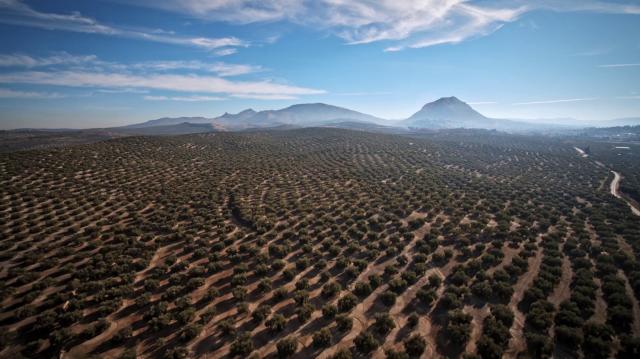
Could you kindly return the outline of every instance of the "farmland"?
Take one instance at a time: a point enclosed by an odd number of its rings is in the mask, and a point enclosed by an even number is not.
[[[327,358],[374,357],[436,357],[495,358],[538,357],[637,358],[640,348],[640,222],[624,201],[611,195],[612,169],[623,173],[622,191],[637,199],[637,161],[615,156],[592,143],[590,157],[581,157],[570,143],[549,138],[509,135],[486,131],[451,131],[403,136],[324,128],[294,130],[196,134],[165,137],[129,137],[88,144],[0,154],[0,336],[0,357],[128,358],[139,357],[316,357]]]

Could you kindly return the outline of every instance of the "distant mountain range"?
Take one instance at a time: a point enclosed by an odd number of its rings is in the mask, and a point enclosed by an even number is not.
[[[195,117],[163,118],[127,126],[129,128],[139,128],[174,125],[186,122],[200,124],[208,123],[218,130],[240,130],[254,128],[264,128],[288,125],[298,127],[321,126],[339,122],[352,121],[379,124],[385,120],[345,108],[319,103],[297,104],[278,110],[268,110],[256,112],[251,108],[235,114],[226,113],[221,116],[213,118]]]
[[[640,124],[640,118],[633,118],[578,124],[570,119],[564,119],[555,121],[507,119],[499,119],[486,117],[464,102],[455,97],[445,97],[426,104],[417,112],[405,120],[391,121],[345,108],[321,103],[299,104],[276,110],[255,111],[251,108],[235,114],[226,113],[216,118],[194,117],[162,118],[120,128],[128,132],[140,132],[140,129],[162,126],[175,126],[183,124],[209,124],[212,131],[231,131],[271,128],[321,127],[334,127],[381,132],[405,132],[415,129],[428,129],[432,130],[461,128],[474,129],[492,129],[510,132],[529,132],[533,131],[550,132],[590,127],[608,127]],[[183,125],[175,130],[179,131],[196,131]],[[205,130],[200,127],[196,130]],[[165,131],[170,132],[168,127]]]
[[[628,118],[622,118],[611,120],[598,122],[592,127],[614,127],[635,126],[640,125],[640,117],[630,117]]]

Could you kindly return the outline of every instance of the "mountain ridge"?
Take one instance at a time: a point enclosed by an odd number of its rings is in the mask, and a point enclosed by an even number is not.
[[[346,108],[323,103],[309,103],[295,104],[280,109],[256,111],[250,108],[234,114],[226,112],[217,117],[179,117],[175,118],[167,117],[127,126],[125,128],[142,128],[146,127],[178,125],[185,123],[204,124],[211,124],[215,130],[228,131],[281,127],[301,127],[328,126],[339,123],[350,127],[382,129],[386,128],[405,129],[433,129],[431,130],[460,128],[475,129],[491,129],[509,132],[536,131],[547,131],[591,127],[594,123],[572,124],[568,121],[511,119],[492,118],[483,115],[467,103],[454,96],[448,96],[427,103],[411,116],[403,120],[388,120]],[[640,118],[625,118],[598,122],[598,128],[604,124],[640,124]]]

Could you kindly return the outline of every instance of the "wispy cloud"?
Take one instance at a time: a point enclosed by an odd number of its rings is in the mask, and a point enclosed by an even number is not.
[[[375,96],[388,95],[392,94],[392,92],[380,91],[378,92],[350,92],[338,93],[334,93],[334,95],[339,96]]]
[[[363,0],[273,0],[267,1],[245,0],[168,0],[162,1],[138,0],[136,4],[184,13],[204,19],[242,24],[284,20],[330,31],[350,44],[363,44],[381,41],[393,42],[385,50],[391,52],[409,48],[421,48],[444,44],[456,44],[469,39],[488,35],[500,29],[503,25],[520,19],[523,14],[537,10],[545,10],[563,12],[587,12],[640,15],[640,5],[630,0],[615,2],[596,0],[468,0],[383,0],[379,1]],[[144,29],[105,24],[76,12],[69,14],[41,12],[18,0],[0,0],[0,23],[113,36],[202,48],[220,56],[229,55],[250,44],[235,37],[215,38],[184,36],[160,29]]]
[[[214,73],[222,77],[226,77],[244,75],[264,71],[261,66],[242,64],[234,64],[217,61],[210,63],[195,60],[189,61],[185,60],[175,61],[153,61],[133,63],[127,64],[103,61],[94,55],[73,55],[65,52],[61,52],[50,56],[44,57],[35,57],[23,54],[0,54],[0,67],[21,67],[28,68],[51,67],[71,67],[75,68],[128,71],[152,71],[159,72],[163,71],[186,70]]]
[[[220,56],[228,56],[237,53],[237,49],[233,48],[224,48],[226,49],[222,49],[214,51],[215,55]]]
[[[18,91],[10,89],[0,88],[0,98],[23,99],[56,99],[66,97],[62,94],[57,93],[39,92],[32,92]]]
[[[138,4],[184,13],[205,19],[245,24],[249,23],[284,20],[328,30],[341,37],[351,44],[361,44],[382,41],[394,41],[385,51],[397,51],[408,48],[418,48],[444,44],[454,44],[476,37],[485,36],[496,31],[504,24],[516,21],[525,13],[537,10],[545,10],[563,12],[590,12],[620,14],[640,14],[640,5],[633,1],[615,2],[596,0],[404,0],[382,0],[378,1],[364,0],[276,0],[266,1],[244,0],[227,1],[215,0],[169,0],[163,1],[139,0]]]
[[[97,56],[93,55],[74,55],[64,52],[59,52],[47,57],[34,57],[22,54],[0,54],[0,67],[25,67],[29,68],[36,67],[41,67],[59,65],[79,65],[86,64],[98,61]]]
[[[263,68],[260,66],[247,65],[239,64],[231,64],[219,62],[210,65],[210,70],[215,73],[221,76],[235,76],[253,73],[263,71]]]
[[[612,50],[608,48],[604,49],[593,49],[575,53],[570,56],[577,57],[591,57],[603,55],[608,53]]]
[[[186,96],[182,97],[178,96],[177,97],[173,96],[170,97],[166,96],[144,96],[144,100],[155,101],[171,101],[194,102],[199,102],[218,101],[225,99],[221,97],[209,96]]]
[[[574,98],[570,99],[559,99],[549,100],[535,101],[525,102],[513,103],[514,106],[531,105],[549,104],[566,103],[577,102],[592,101],[597,100],[597,98]]]
[[[23,54],[0,54],[0,67],[25,70],[4,73],[0,75],[0,83],[14,83],[95,88],[94,92],[109,93],[147,93],[151,90],[162,90],[199,93],[222,94],[238,97],[261,99],[293,99],[298,96],[325,93],[321,90],[276,83],[268,80],[236,81],[228,78],[265,71],[261,66],[215,62],[210,63],[196,60],[166,61],[153,61],[133,63],[121,63],[104,61],[93,55],[73,55],[66,53],[58,53],[51,56],[35,57]],[[150,97],[146,99],[181,101],[208,101],[224,99],[219,97],[195,95],[179,97]]]
[[[499,102],[491,101],[479,101],[475,102],[466,102],[470,105],[477,105],[475,106],[482,105],[487,105],[496,104]]]
[[[123,88],[119,89],[98,89],[94,91],[96,92],[108,94],[129,93],[133,93],[142,94],[147,93],[150,91],[140,89],[130,88]]]
[[[640,63],[623,63],[619,64],[608,64],[600,65],[597,67],[604,68],[618,68],[635,67],[639,67],[640,65]]]
[[[249,44],[235,37],[210,38],[206,37],[192,37],[178,35],[172,32],[159,29],[143,29],[104,24],[92,18],[84,16],[76,11],[70,14],[62,14],[43,12],[34,9],[20,0],[0,0],[0,23],[41,28],[49,30],[57,30],[105,35],[178,45],[195,47],[207,50],[214,50],[219,51],[224,48],[228,50],[240,47],[245,47]]]
[[[150,71],[162,71],[185,70],[201,71],[204,72],[214,73],[222,77],[227,77],[244,75],[264,71],[264,69],[260,66],[241,64],[234,64],[219,62],[208,63],[195,60],[193,61],[154,61],[130,64],[126,65],[118,65],[124,68],[135,70]]]
[[[274,83],[270,81],[233,81],[214,76],[206,76],[171,74],[157,74],[141,75],[113,72],[57,71],[24,71],[20,72],[6,73],[0,75],[0,83],[15,83],[78,87],[113,88],[128,88],[162,90],[198,93],[204,93],[227,94],[237,96],[284,96],[293,97],[303,95],[321,94],[326,91],[316,89],[300,87],[290,85]]]
[[[237,98],[247,99],[268,100],[292,100],[298,98],[294,95],[280,94],[233,94],[230,96]]]

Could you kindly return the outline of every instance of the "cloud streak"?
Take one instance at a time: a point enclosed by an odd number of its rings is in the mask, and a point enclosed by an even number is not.
[[[622,63],[620,64],[608,64],[600,65],[597,67],[604,68],[619,68],[636,67],[640,67],[640,63]]]
[[[138,4],[178,12],[213,21],[223,21],[242,24],[283,20],[327,30],[342,38],[349,44],[363,44],[381,41],[394,42],[385,50],[391,52],[409,48],[420,48],[438,45],[459,43],[471,38],[486,36],[500,29],[503,25],[517,20],[526,13],[538,10],[565,12],[589,12],[640,15],[640,6],[630,1],[614,3],[597,0],[539,0],[535,1],[521,0],[377,0],[276,0],[266,1],[244,0],[171,0],[163,1],[139,0]]]
[[[498,102],[494,101],[480,101],[476,102],[466,102],[470,105],[477,105],[475,106],[482,105],[487,105],[498,104]]]
[[[231,81],[220,77],[173,74],[160,74],[138,75],[114,72],[56,71],[45,72],[41,71],[26,71],[0,74],[0,83],[12,83],[74,87],[145,89],[200,93],[227,94],[234,96],[282,96],[293,97],[326,93],[321,90],[274,83],[269,81]]]
[[[155,101],[171,101],[194,102],[201,102],[218,101],[225,99],[221,97],[209,96],[175,96],[171,97],[163,96],[144,96],[144,100]]]
[[[180,70],[184,70],[214,73],[222,77],[227,77],[244,75],[264,71],[261,66],[242,64],[234,64],[222,62],[215,62],[209,63],[195,60],[189,61],[185,60],[175,61],[151,61],[126,64],[103,61],[94,55],[73,55],[65,52],[62,52],[46,57],[35,57],[23,54],[0,54],[0,67],[25,68],[66,67],[80,68],[84,69],[88,68],[117,71],[115,70],[131,72],[134,71],[157,72],[166,72]]]
[[[326,30],[342,38],[349,44],[364,44],[382,41],[392,42],[384,51],[392,52],[410,48],[421,48],[445,44],[456,44],[472,38],[486,36],[498,30],[506,24],[517,20],[526,13],[539,10],[563,12],[588,12],[617,14],[640,15],[640,5],[631,1],[623,2],[610,2],[598,0],[539,0],[535,1],[515,0],[377,0],[273,0],[267,1],[245,0],[168,0],[164,1],[138,0],[135,4],[177,12],[212,21],[224,21],[237,24],[278,21],[287,21]],[[236,53],[239,48],[249,46],[247,42],[234,37],[211,38],[182,36],[159,29],[142,29],[105,24],[76,12],[68,14],[47,13],[34,9],[20,0],[0,0],[0,22],[13,25],[28,26],[46,29],[98,34],[200,48],[210,51],[220,57]]]
[[[69,14],[62,14],[42,12],[36,10],[19,0],[0,0],[0,23],[12,25],[34,27],[49,30],[56,30],[104,35],[177,45],[194,47],[214,51],[231,50],[238,47],[247,47],[247,43],[235,37],[212,38],[204,37],[193,37],[176,35],[172,32],[158,29],[138,29],[107,25],[76,12]]]
[[[513,103],[512,105],[516,106],[533,105],[549,104],[568,103],[576,102],[593,101],[598,99],[596,98],[573,98],[571,99],[559,99],[551,100],[535,101],[525,102]]]
[[[233,97],[271,100],[294,99],[299,96],[326,93],[321,90],[276,83],[268,80],[239,81],[228,78],[265,71],[261,66],[215,62],[211,63],[195,60],[165,61],[151,61],[126,64],[104,61],[93,55],[74,55],[63,52],[51,56],[35,57],[23,54],[0,54],[0,67],[21,71],[6,72],[0,75],[0,83],[95,88],[95,92],[106,93],[147,93],[153,90],[192,92],[192,96],[146,96],[147,100],[181,101],[188,102],[223,100],[223,97],[209,96],[202,96],[201,93],[227,95]]]
[[[56,99],[66,97],[63,95],[58,93],[36,92],[32,92],[18,91],[10,89],[0,88],[0,98],[23,99]]]
[[[69,54],[65,52],[60,52],[48,57],[40,57],[40,58],[22,54],[0,54],[0,67],[24,67],[28,68],[61,65],[83,65],[91,63],[95,63],[99,59],[94,55],[78,56]]]

